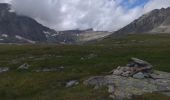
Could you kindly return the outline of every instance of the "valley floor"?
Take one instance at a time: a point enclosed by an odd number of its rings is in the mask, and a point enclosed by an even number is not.
[[[108,95],[106,88],[98,90],[94,90],[93,88],[84,86],[82,83],[84,80],[91,76],[101,75],[108,74],[108,72],[120,65],[125,65],[130,57],[136,57],[145,60],[149,62],[153,65],[155,69],[163,71],[170,72],[170,34],[158,34],[156,35],[130,35],[126,37],[122,37],[117,39],[107,38],[102,41],[95,43],[91,44],[77,45],[56,45],[52,44],[22,45],[10,45],[0,44],[0,67],[8,67],[11,69],[7,72],[0,73],[0,100],[109,100]],[[170,97],[160,94],[155,93],[151,94],[147,94],[139,97],[134,97],[134,100],[170,100]],[[65,85],[69,80],[77,80],[81,83],[74,87],[66,88]],[[18,67],[26,62],[31,67],[27,70],[17,70]],[[61,70],[56,70],[52,72],[41,72],[36,70],[47,69],[59,69],[62,68]]]

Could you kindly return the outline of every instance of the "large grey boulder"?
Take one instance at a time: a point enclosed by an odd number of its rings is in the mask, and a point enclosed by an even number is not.
[[[147,93],[159,92],[162,93],[169,95],[170,95],[170,93],[164,91],[170,91],[170,73],[163,72],[159,71],[154,71],[154,73],[152,73],[152,75],[155,79],[149,78],[145,78],[141,77],[144,79],[130,77],[126,77],[122,76],[114,75],[100,76],[92,77],[84,81],[84,85],[89,86],[89,85],[92,86],[100,88],[101,87],[108,87],[108,93],[110,93],[110,97],[117,100],[121,100],[129,98],[129,99],[134,95],[141,95]],[[157,77],[159,79],[156,79]]]
[[[89,86],[94,86],[95,89],[98,89],[102,87],[108,87],[108,91],[110,94],[109,98],[110,97],[113,98],[115,100],[120,100],[129,99],[134,95],[141,95],[147,93],[158,92],[163,93],[167,95],[170,95],[170,73],[168,73],[160,71],[153,70],[153,66],[149,63],[147,61],[141,60],[137,58],[131,58],[131,61],[125,66],[121,67],[119,66],[118,68],[111,71],[111,75],[101,76],[94,76],[84,81],[84,85]]]

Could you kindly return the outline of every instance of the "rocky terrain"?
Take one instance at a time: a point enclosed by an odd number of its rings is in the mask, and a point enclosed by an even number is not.
[[[114,99],[115,100],[119,100],[130,99],[135,95],[141,95],[146,93],[150,93],[157,92],[162,93],[168,95],[170,95],[170,73],[163,72],[161,71],[153,70],[153,66],[149,63],[145,61],[136,58],[132,58],[130,63],[123,67],[118,67],[118,68],[111,71],[111,75],[101,76],[96,76],[92,77],[85,81],[84,82],[85,85],[90,86],[88,85],[94,86],[95,89],[98,89],[102,87],[107,87],[110,94],[110,97]]]
[[[146,14],[145,14],[138,19],[137,19],[128,25],[121,29],[115,32],[115,34],[126,34],[131,33],[132,35],[132,33],[136,34],[145,33],[170,33],[170,8],[164,8],[160,9],[156,9]]]

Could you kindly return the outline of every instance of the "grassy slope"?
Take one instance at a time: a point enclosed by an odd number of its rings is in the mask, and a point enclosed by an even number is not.
[[[10,67],[11,71],[6,73],[0,73],[0,100],[63,100],[109,100],[107,97],[108,95],[105,88],[98,90],[94,90],[90,87],[86,87],[81,84],[75,87],[71,88],[64,88],[66,81],[75,79],[81,82],[90,76],[99,75],[105,74],[117,66],[126,64],[130,57],[135,57],[143,59],[148,61],[154,65],[156,69],[164,71],[170,72],[170,35],[163,34],[161,35],[131,35],[127,37],[116,39],[107,38],[101,42],[95,44],[87,45],[47,45],[43,44],[39,45],[0,45],[0,66],[5,67]],[[30,71],[33,70],[43,68],[54,68],[62,66],[66,67],[63,71],[53,72],[42,72],[38,73]],[[23,63],[27,63],[31,65],[31,68],[27,71],[18,71],[15,69]],[[169,100],[170,97],[160,95],[155,98],[158,100],[162,100],[162,98]],[[151,100],[150,97],[152,96],[144,95],[142,100]],[[151,95],[156,95],[155,93]]]

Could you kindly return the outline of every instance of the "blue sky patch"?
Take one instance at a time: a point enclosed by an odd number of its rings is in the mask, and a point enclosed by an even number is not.
[[[130,9],[141,6],[142,7],[150,0],[131,0],[133,2],[130,2],[130,0],[126,0],[122,0],[121,4],[124,8],[129,9]]]

